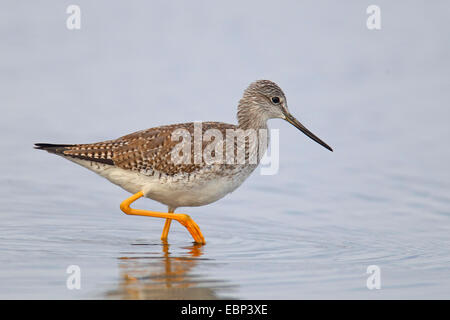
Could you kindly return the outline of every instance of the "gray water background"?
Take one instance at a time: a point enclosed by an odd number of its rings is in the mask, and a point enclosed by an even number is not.
[[[67,31],[65,10],[72,1],[2,1],[0,13],[0,299],[199,298],[289,299],[332,298],[347,299],[450,298],[450,154],[449,147],[450,55],[448,18],[450,11],[449,1],[344,1],[229,1],[121,2],[77,0],[82,12],[81,31]],[[276,175],[262,176],[257,170],[237,191],[212,205],[178,210],[190,214],[201,227],[208,245],[194,246],[186,230],[174,222],[167,247],[159,241],[163,220],[126,216],[119,209],[119,204],[129,194],[85,169],[60,158],[32,148],[34,142],[80,143],[114,139],[127,133],[164,124],[201,120],[235,123],[236,106],[246,85],[257,79],[272,79],[285,90],[291,112],[336,151],[327,151],[281,120],[270,120],[269,127],[280,129],[280,169]],[[366,7],[372,3],[381,7],[382,29],[374,32],[366,29]],[[81,269],[81,290],[66,289],[66,267],[77,264]],[[381,290],[369,290],[366,285],[368,265],[378,265],[381,271]],[[135,205],[142,208],[164,211],[166,207],[145,198]]]

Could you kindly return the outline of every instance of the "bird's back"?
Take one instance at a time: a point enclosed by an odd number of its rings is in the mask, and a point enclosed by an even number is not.
[[[176,146],[180,143],[180,139],[173,136],[174,132],[178,130],[184,130],[191,137],[190,141],[193,146],[195,142],[195,123],[186,123],[169,125],[152,128],[135,132],[116,139],[93,143],[81,144],[58,144],[38,143],[35,147],[68,158],[90,161],[101,164],[113,165],[120,168],[127,170],[137,171],[142,173],[146,172],[157,171],[169,175],[175,175],[181,173],[192,173],[201,169],[205,166],[204,162],[199,163],[195,161],[196,156],[194,147],[190,148],[191,152],[190,160],[186,163],[178,163],[172,160],[172,152]],[[202,136],[209,130],[213,129],[218,130],[225,140],[227,130],[234,130],[238,129],[236,125],[217,122],[201,122],[201,129]],[[202,153],[210,142],[201,138]],[[235,140],[234,145],[238,143]]]

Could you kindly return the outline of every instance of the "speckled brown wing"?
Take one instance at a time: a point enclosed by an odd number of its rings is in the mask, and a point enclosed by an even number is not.
[[[170,175],[183,172],[186,173],[191,173],[201,168],[201,164],[194,164],[192,160],[190,164],[177,164],[172,161],[172,150],[180,141],[172,141],[172,133],[178,129],[186,129],[193,138],[194,130],[194,123],[185,123],[158,127],[140,131],[112,140],[89,144],[63,145],[37,144],[37,148],[46,150],[50,152],[80,159],[85,160],[113,165],[128,170],[151,173],[156,171]],[[214,122],[206,122],[201,124],[203,133],[207,130],[213,128],[220,130],[224,137],[227,129],[235,129],[236,125]],[[194,159],[193,148],[191,148],[191,159]],[[207,143],[202,144],[204,149]]]
[[[115,165],[121,168],[125,169],[151,173],[154,170],[169,175],[173,175],[179,173],[191,173],[200,169],[203,164],[194,164],[194,147],[191,148],[191,163],[185,164],[178,164],[172,161],[172,151],[180,141],[172,138],[172,133],[178,129],[183,129],[188,131],[192,138],[191,142],[193,142],[194,132],[194,123],[184,123],[153,128],[130,134],[116,140],[122,144],[114,149],[112,159]],[[214,128],[220,130],[224,137],[227,129],[235,129],[236,126],[229,124],[214,122],[204,122],[202,125],[202,133],[204,134],[206,130]],[[202,151],[208,143],[202,142]]]
[[[116,166],[124,169],[150,173],[155,170],[156,171],[171,175],[181,172],[192,172],[199,168],[192,164],[176,165],[171,158],[173,148],[180,142],[176,141],[172,141],[172,132],[177,129],[182,128],[188,130],[192,135],[193,131],[193,124],[187,123],[153,128],[134,133],[115,140],[122,142],[120,146],[114,148],[113,156],[112,158]]]

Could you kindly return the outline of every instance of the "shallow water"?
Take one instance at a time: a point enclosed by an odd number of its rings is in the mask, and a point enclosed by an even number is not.
[[[365,29],[365,7],[356,1],[338,5],[330,1],[321,7],[293,2],[257,7],[247,4],[237,10],[234,2],[218,5],[204,3],[149,6],[145,1],[119,5],[100,1],[79,1],[84,19],[79,32],[65,29],[66,5],[52,0],[38,3],[10,1],[0,13],[0,87],[1,129],[0,186],[0,298],[127,299],[253,299],[350,298],[373,299],[450,297],[450,154],[447,144],[449,137],[449,55],[447,18],[450,6],[444,2],[427,7],[418,2],[406,5],[381,1],[383,28],[375,33]],[[83,168],[58,157],[31,148],[34,142],[69,143],[99,141],[118,137],[129,132],[163,124],[199,120],[235,121],[235,106],[247,83],[259,78],[273,79],[286,91],[291,112],[336,151],[332,153],[314,143],[288,124],[272,119],[270,128],[280,128],[280,167],[277,175],[265,176],[256,171],[236,192],[209,206],[178,209],[191,215],[202,229],[208,245],[194,246],[188,232],[174,222],[166,246],[159,241],[163,220],[123,215],[118,205],[129,194]],[[81,290],[67,290],[67,266],[78,265],[81,270]],[[369,265],[377,265],[381,271],[381,290],[369,290],[366,285]],[[147,199],[138,201],[135,206],[155,210],[166,210],[162,205]],[[270,20],[283,14],[284,19]]]

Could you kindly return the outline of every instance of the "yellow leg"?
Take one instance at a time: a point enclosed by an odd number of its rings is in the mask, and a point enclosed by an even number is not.
[[[161,240],[165,242],[167,242],[168,235],[172,219],[166,219],[165,223],[161,237]],[[171,208],[169,208],[169,213],[173,213],[175,211]]]
[[[172,219],[177,221],[184,226],[190,233],[196,243],[205,244],[205,240],[197,224],[191,219],[189,215],[183,214],[166,213],[149,211],[145,210],[137,209],[130,208],[130,204],[143,196],[143,192],[140,191],[129,198],[123,201],[120,205],[121,210],[125,213],[129,215],[134,215],[154,217],[163,218],[171,220]],[[169,227],[166,231],[168,232]]]

